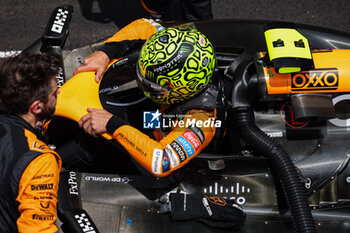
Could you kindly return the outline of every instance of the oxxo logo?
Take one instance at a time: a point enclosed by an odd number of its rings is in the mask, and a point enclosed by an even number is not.
[[[143,114],[143,128],[146,129],[153,129],[160,128],[161,121],[160,118],[161,114],[159,110],[155,111],[144,111]]]
[[[303,72],[292,74],[291,79],[292,77],[291,84],[292,91],[298,91],[302,90],[304,91],[313,90],[336,90],[338,87],[339,80],[338,71],[337,69],[328,69],[326,70],[322,69],[318,69],[320,70],[315,70]]]

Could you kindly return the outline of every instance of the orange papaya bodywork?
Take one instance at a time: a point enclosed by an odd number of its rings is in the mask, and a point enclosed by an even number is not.
[[[315,68],[311,70],[303,71],[297,73],[285,74],[278,74],[273,67],[269,68],[263,66],[263,73],[265,80],[267,90],[267,94],[278,94],[301,93],[329,93],[350,92],[350,50],[342,50],[317,50],[312,52]]]
[[[72,120],[79,122],[82,116],[88,114],[87,109],[88,108],[103,109],[100,99],[99,94],[99,90],[101,81],[98,83],[96,83],[95,78],[95,72],[91,71],[92,72],[82,72],[75,75],[71,78],[59,88],[60,92],[57,97],[57,101],[55,115],[63,116]],[[106,70],[116,62],[121,59],[112,59],[108,65]],[[111,134],[105,133],[101,135],[107,139],[112,139]]]

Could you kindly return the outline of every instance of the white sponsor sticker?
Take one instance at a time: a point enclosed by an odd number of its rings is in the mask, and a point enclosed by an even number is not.
[[[168,145],[166,147],[166,151],[169,157],[171,163],[171,167],[174,168],[178,166],[180,162],[178,157],[177,157],[175,153],[171,147],[172,146]]]
[[[152,25],[153,26],[160,26],[160,24],[156,22],[152,19],[145,19],[145,21],[146,21]]]
[[[161,172],[162,156],[162,150],[156,149],[155,148],[153,152],[152,165],[152,172],[155,174],[160,174]]]

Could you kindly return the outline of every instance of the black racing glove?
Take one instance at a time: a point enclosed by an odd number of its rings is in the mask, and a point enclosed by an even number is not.
[[[246,216],[241,207],[233,200],[226,200],[220,197],[214,196],[210,196],[192,195],[181,193],[171,193],[169,198],[161,198],[160,201],[162,204],[160,211],[162,213],[170,212],[171,219],[174,221],[187,220],[198,220],[211,227],[231,229],[236,230],[243,226],[244,221]]]

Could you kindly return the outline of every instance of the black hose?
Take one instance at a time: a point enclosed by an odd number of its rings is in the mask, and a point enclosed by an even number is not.
[[[251,98],[251,94],[252,86],[256,86],[256,80],[249,81],[255,76],[249,71],[254,66],[252,61],[247,61],[238,66],[233,79],[232,106],[233,122],[238,129],[243,139],[256,151],[269,159],[269,163],[276,178],[280,180],[285,197],[292,216],[293,222],[298,233],[315,233],[316,230],[304,187],[299,177],[298,171],[291,159],[289,155],[279,143],[264,133],[255,123],[253,110],[251,106],[253,99]]]

